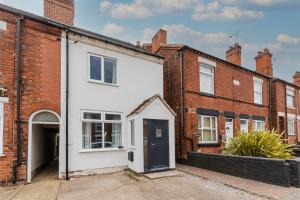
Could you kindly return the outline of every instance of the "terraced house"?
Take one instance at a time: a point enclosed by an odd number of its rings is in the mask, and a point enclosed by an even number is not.
[[[57,177],[68,179],[71,175],[109,172],[129,168],[138,173],[175,168],[175,155],[174,122],[175,114],[163,99],[163,57],[148,52],[141,48],[129,43],[77,28],[73,26],[74,14],[74,0],[44,0],[45,17],[39,16],[0,4],[0,123],[0,182],[16,182],[23,179],[29,182],[49,163],[53,163],[57,171]]]
[[[153,38],[151,44],[144,44],[144,48],[153,53],[165,56],[164,73],[164,98],[177,113],[176,124],[176,157],[185,159],[188,151],[212,152],[216,153],[220,152],[225,142],[236,134],[239,130],[243,132],[252,129],[261,130],[271,128],[275,128],[288,133],[285,137],[291,143],[297,143],[297,134],[296,115],[299,120],[299,93],[297,84],[299,83],[299,72],[295,76],[295,84],[277,79],[273,79],[272,55],[267,48],[258,53],[256,59],[256,71],[250,70],[241,66],[241,46],[237,44],[229,48],[226,52],[226,60],[221,59],[201,51],[185,45],[167,43],[167,32],[163,30],[159,30]],[[282,120],[278,115],[286,117]],[[285,107],[285,98],[288,105]],[[278,126],[283,123],[282,127]]]

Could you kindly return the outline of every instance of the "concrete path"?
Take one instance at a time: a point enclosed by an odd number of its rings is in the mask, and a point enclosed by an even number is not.
[[[58,190],[61,183],[61,182],[62,181],[58,180],[57,168],[57,161],[53,162],[36,177],[31,184],[22,185],[16,186],[8,186],[1,188],[0,189],[0,200],[55,200],[57,197]]]

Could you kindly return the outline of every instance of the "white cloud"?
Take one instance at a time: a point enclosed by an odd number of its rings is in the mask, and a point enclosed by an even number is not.
[[[109,1],[105,0],[99,3],[101,4],[99,5],[101,10],[104,12],[108,12],[106,11],[110,9],[112,5]]]
[[[146,0],[135,0],[130,3],[123,3],[119,2],[117,3],[113,3],[113,4],[106,0],[100,3],[100,7],[102,11],[107,10],[107,8],[112,16],[112,17],[120,19],[131,18],[145,18],[150,17],[156,14],[164,14],[170,12],[186,10],[190,8],[191,4],[198,0],[150,0],[152,1]]]
[[[279,34],[276,38],[276,39],[279,43],[284,44],[295,45],[300,44],[300,38],[295,37],[287,35],[288,34]]]
[[[182,24],[175,24],[171,25],[166,25],[161,28],[168,31],[168,36],[172,39],[176,41],[193,43],[195,45],[205,44],[208,45],[229,45],[230,41],[228,34],[222,32],[208,33],[204,33],[193,29]],[[149,41],[153,37],[157,30],[149,28],[144,30],[144,39]],[[184,40],[188,40],[189,41],[184,41]]]
[[[104,27],[102,30],[102,33],[106,35],[114,36],[122,33],[126,30],[125,29],[123,26],[108,22]]]
[[[248,19],[259,19],[264,17],[264,15],[262,11],[242,10],[240,8],[236,7],[232,7],[228,6],[222,7],[218,0],[210,3],[206,4],[199,2],[194,11],[193,16],[192,14],[192,19],[197,21],[200,20],[221,21],[235,20]],[[230,0],[230,2],[231,2],[235,0]]]

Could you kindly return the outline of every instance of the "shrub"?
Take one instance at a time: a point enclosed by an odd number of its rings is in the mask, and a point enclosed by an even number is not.
[[[240,133],[235,137],[234,137],[227,143],[223,153],[233,155],[245,156],[260,157],[272,158],[285,159],[290,159],[294,157],[293,149],[293,145],[284,144],[281,135],[277,131],[271,130],[273,131],[268,130],[264,131],[252,131],[248,133]]]

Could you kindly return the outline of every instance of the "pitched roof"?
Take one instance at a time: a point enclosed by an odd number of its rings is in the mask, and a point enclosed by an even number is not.
[[[176,114],[167,103],[159,94],[157,94],[147,99],[134,109],[131,113],[127,115],[127,117],[141,113],[145,108],[151,104],[154,100],[159,99],[173,115],[176,116]]]
[[[127,42],[110,37],[90,31],[76,27],[64,24],[45,17],[40,16],[21,10],[5,5],[0,3],[0,11],[11,13],[11,14],[23,16],[34,21],[58,28],[63,30],[67,30],[72,33],[92,38],[118,46],[138,52],[144,54],[162,59],[165,57],[151,53],[140,47],[134,45],[128,42]]]

